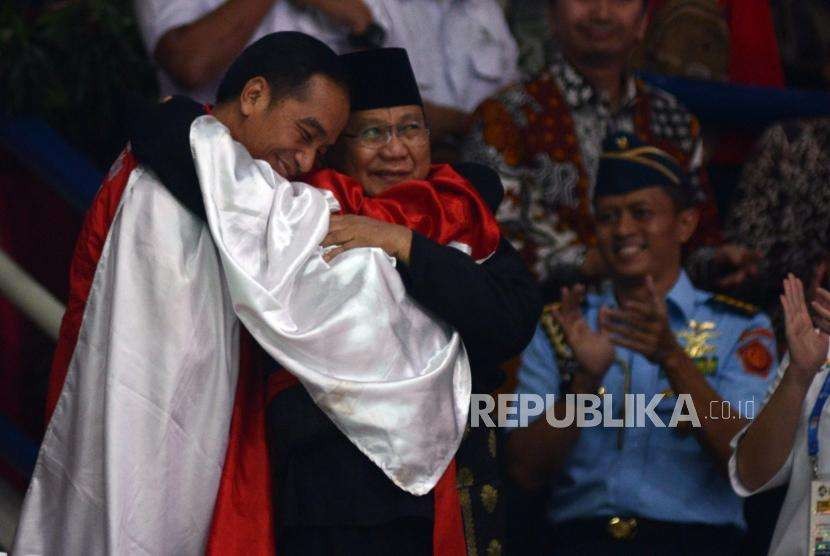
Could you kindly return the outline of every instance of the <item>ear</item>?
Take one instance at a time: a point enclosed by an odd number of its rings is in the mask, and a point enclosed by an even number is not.
[[[266,80],[261,75],[250,79],[245,85],[240,95],[240,110],[245,117],[250,116],[258,111],[262,111],[270,105],[270,88]]]
[[[678,239],[681,244],[685,244],[692,236],[697,228],[700,217],[700,211],[695,207],[681,210],[678,214],[677,219],[678,228],[677,226]]]

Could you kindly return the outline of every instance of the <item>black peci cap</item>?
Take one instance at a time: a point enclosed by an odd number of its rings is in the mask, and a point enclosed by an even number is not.
[[[381,48],[355,52],[340,56],[350,75],[352,86],[351,109],[355,111],[410,105],[424,106],[410,61],[405,48]]]

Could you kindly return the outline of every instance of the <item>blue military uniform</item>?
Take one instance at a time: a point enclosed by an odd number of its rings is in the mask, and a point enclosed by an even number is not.
[[[583,429],[563,470],[551,480],[551,499],[547,518],[553,524],[589,519],[636,516],[656,521],[730,526],[745,529],[741,500],[733,494],[727,480],[693,434],[683,433],[677,429],[656,427],[647,420],[644,427],[609,428],[601,426]],[[758,413],[774,375],[775,343],[768,317],[748,305],[694,288],[683,272],[666,297],[671,328],[714,390],[731,405],[711,407],[714,417],[724,417],[727,408],[750,419]],[[544,317],[524,355],[518,375],[517,394],[564,394],[567,390],[567,376],[574,366],[563,337],[551,320]],[[656,408],[657,415],[668,424],[676,402],[668,378],[658,366],[632,350],[616,347],[616,362],[608,370],[602,386],[614,399],[614,416],[621,413],[625,393],[645,394],[647,400],[659,393],[668,394]],[[596,330],[600,306],[616,307],[616,302],[610,285],[597,294],[587,295],[583,311],[590,326]]]

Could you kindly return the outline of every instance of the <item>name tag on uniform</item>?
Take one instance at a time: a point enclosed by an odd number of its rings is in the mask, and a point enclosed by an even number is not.
[[[830,556],[830,481],[824,480],[812,480],[811,484],[810,523],[809,556]]]

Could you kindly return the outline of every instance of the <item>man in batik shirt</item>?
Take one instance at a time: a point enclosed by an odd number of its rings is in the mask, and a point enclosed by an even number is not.
[[[504,233],[520,251],[541,282],[559,284],[601,277],[605,271],[594,245],[591,202],[602,141],[610,132],[634,133],[646,143],[656,145],[678,159],[692,176],[702,214],[701,226],[691,244],[690,251],[721,243],[717,213],[702,167],[703,151],[699,122],[670,94],[647,85],[627,73],[628,58],[645,33],[647,21],[645,0],[630,0],[611,4],[557,0],[549,6],[553,28],[561,51],[547,69],[485,101],[477,110],[473,126],[464,148],[464,158],[488,164],[500,170],[505,187],[505,200],[498,215]],[[747,250],[727,245],[694,254],[709,267],[738,268],[714,285],[726,287],[745,278],[751,270],[752,256]]]

